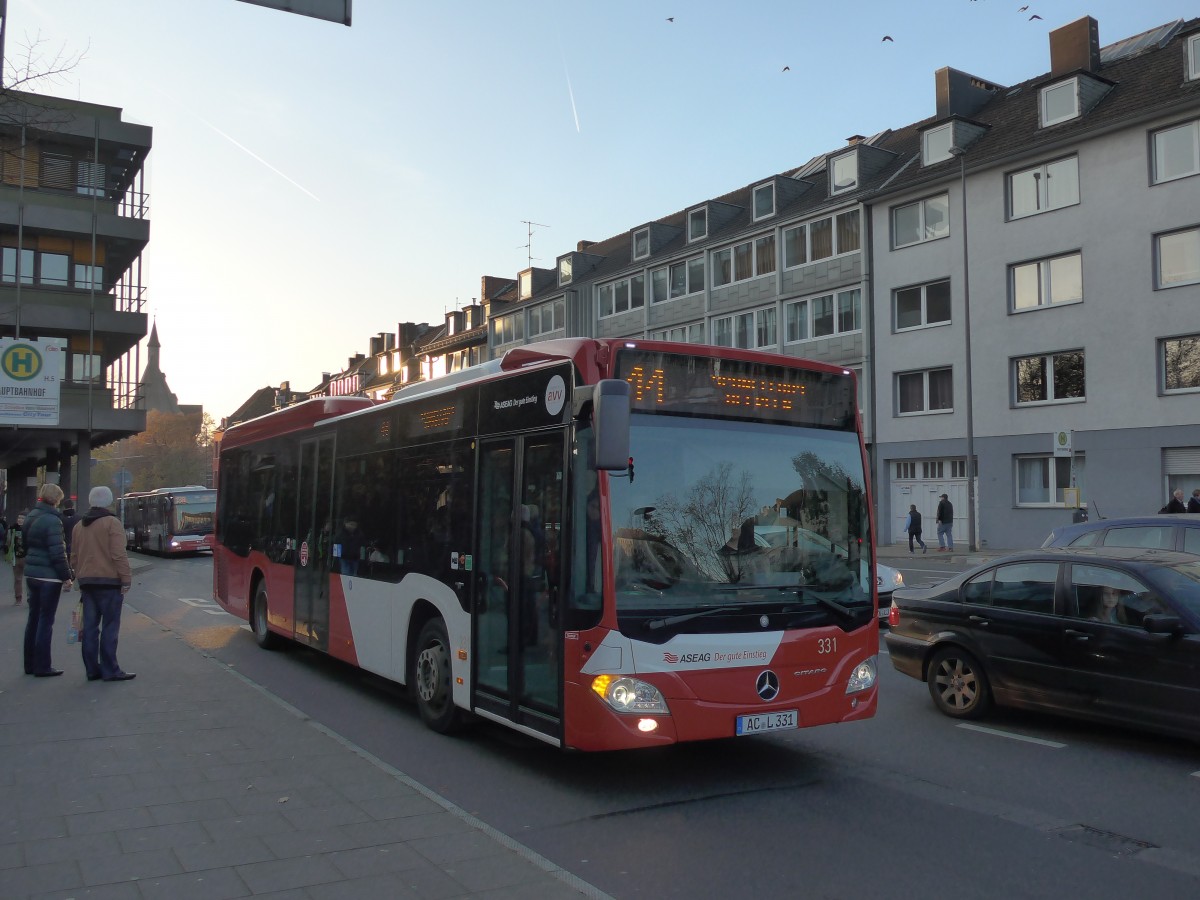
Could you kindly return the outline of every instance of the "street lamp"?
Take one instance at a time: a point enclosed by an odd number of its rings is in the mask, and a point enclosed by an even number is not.
[[[968,482],[968,548],[972,553],[978,550],[976,535],[976,472],[974,448],[972,359],[972,335],[970,313],[968,235],[967,216],[967,198],[965,168],[966,148],[953,146],[948,149],[951,155],[957,157],[960,163],[960,187],[962,218],[963,291],[964,303],[966,402],[966,467]]]

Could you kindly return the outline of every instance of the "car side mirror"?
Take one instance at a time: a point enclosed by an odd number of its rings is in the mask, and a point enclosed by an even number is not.
[[[1153,634],[1175,636],[1183,634],[1183,625],[1181,619],[1173,614],[1149,614],[1143,617],[1142,623],[1143,627],[1148,633]]]

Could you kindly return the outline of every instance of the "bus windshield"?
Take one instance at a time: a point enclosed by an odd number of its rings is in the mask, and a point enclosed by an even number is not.
[[[182,494],[174,496],[172,502],[172,533],[180,535],[204,535],[213,533],[216,504],[216,491],[208,491],[192,495]]]
[[[631,431],[634,478],[609,478],[618,618],[623,634],[645,641],[665,641],[679,633],[704,633],[837,626],[848,631],[868,623],[873,616],[865,480],[857,433],[713,419],[634,414]]]

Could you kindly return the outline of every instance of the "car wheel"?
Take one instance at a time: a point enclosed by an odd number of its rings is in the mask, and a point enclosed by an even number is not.
[[[268,628],[268,598],[266,589],[264,584],[260,583],[255,595],[251,613],[251,625],[255,639],[259,646],[268,650],[279,649],[283,643],[282,638]]]
[[[421,717],[428,727],[439,733],[448,733],[456,729],[459,723],[458,711],[453,702],[452,687],[451,656],[446,626],[440,618],[432,618],[423,625],[418,638],[414,668],[414,685],[416,698]]]
[[[985,712],[990,704],[990,691],[986,675],[980,663],[969,653],[957,647],[950,647],[938,651],[931,660],[928,670],[928,687],[935,706],[947,716],[964,719],[977,718]]]

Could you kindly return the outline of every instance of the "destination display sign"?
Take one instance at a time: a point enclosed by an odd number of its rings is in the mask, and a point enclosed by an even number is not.
[[[788,423],[840,430],[855,429],[855,387],[852,375],[806,369],[801,363],[791,366],[670,353],[627,346],[617,351],[616,376],[630,383],[633,412],[748,419]]]

